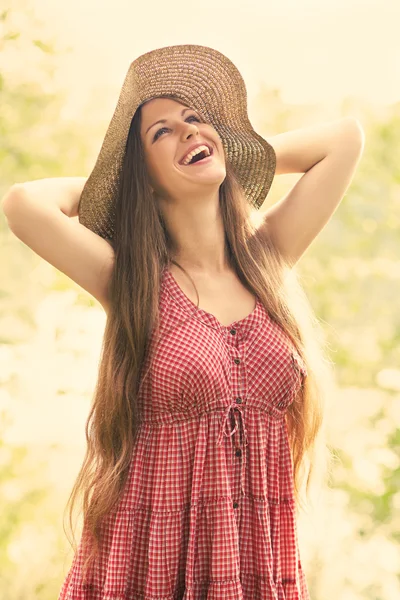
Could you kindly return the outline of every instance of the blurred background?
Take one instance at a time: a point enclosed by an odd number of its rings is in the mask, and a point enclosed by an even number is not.
[[[398,297],[400,288],[399,234],[400,230],[400,7],[399,0],[269,0],[135,3],[119,0],[2,0],[0,14],[0,197],[14,183],[47,177],[88,176],[96,160],[130,63],[139,55],[156,47],[187,43],[209,45],[227,55],[241,71],[247,86],[249,115],[253,126],[263,137],[349,115],[359,118],[367,138],[364,153],[353,182],[337,211],[297,265],[301,281],[324,330],[335,371],[337,387],[329,420],[329,437],[336,454],[332,488],[323,493],[313,513],[299,519],[299,532],[302,558],[312,600],[393,600],[400,597],[400,320]],[[56,600],[73,555],[63,530],[63,511],[85,453],[84,429],[94,387],[105,318],[101,305],[62,273],[38,257],[9,231],[4,214],[0,212],[0,595],[7,600]],[[292,187],[300,175],[277,176],[263,210],[274,203]]]

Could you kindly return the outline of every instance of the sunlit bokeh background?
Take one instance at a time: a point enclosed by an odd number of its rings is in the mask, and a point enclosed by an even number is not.
[[[312,305],[323,326],[335,369],[337,387],[329,420],[329,438],[337,456],[332,489],[324,491],[313,513],[299,520],[301,552],[312,600],[394,600],[400,597],[400,317],[398,297],[400,288],[400,2],[394,0],[268,0],[141,3],[116,0],[3,0],[0,10],[0,197],[13,183],[48,177],[90,175],[130,63],[139,55],[156,47],[187,43],[209,45],[227,55],[241,71],[247,86],[250,121],[263,137],[351,114],[361,121],[366,137],[365,150],[353,181],[338,210],[298,264],[299,275]],[[63,511],[85,452],[84,428],[94,387],[105,318],[102,307],[81,288],[38,256],[11,233],[1,212],[0,216],[0,598],[7,600],[55,600],[73,557],[62,527]],[[301,175],[277,176],[263,210],[287,193]]]

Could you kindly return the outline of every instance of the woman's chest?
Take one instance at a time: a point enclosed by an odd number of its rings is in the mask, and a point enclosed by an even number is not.
[[[245,287],[236,274],[230,274],[219,277],[204,276],[193,278],[199,297],[197,297],[196,291],[191,282],[179,269],[175,270],[171,268],[171,271],[175,280],[185,295],[196,305],[199,303],[199,308],[213,315],[223,326],[227,326],[234,322],[239,321],[245,318],[253,312],[256,306],[256,297]]]

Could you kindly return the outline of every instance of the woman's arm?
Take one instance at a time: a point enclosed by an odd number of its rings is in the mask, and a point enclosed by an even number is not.
[[[39,256],[69,277],[101,303],[107,313],[109,306],[109,284],[114,264],[114,253],[111,243],[98,235],[71,217],[78,215],[77,209],[85,178],[57,178],[13,185],[2,201],[2,207],[10,230]]]
[[[293,266],[328,222],[344,197],[350,185],[363,152],[365,136],[361,127],[355,119],[346,118],[339,121],[335,131],[328,137],[329,127],[325,129],[326,137],[322,134],[323,129],[316,129],[316,137],[306,140],[301,133],[294,137],[294,150],[281,146],[282,168],[305,170],[304,174],[284,197],[266,210],[261,226],[257,229],[257,235],[262,241],[265,235],[273,241],[288,265]]]
[[[343,127],[351,128],[360,132],[362,130],[358,121],[352,117],[344,117],[336,120],[293,130],[279,134],[266,140],[272,145],[276,154],[276,174],[305,173],[329,154],[337,144],[338,139],[340,140],[343,136]]]
[[[3,198],[1,205],[5,215],[13,199],[18,197],[18,191],[24,191],[25,195],[32,199],[36,199],[42,203],[47,202],[58,207],[63,213],[69,217],[74,217],[78,216],[78,207],[82,191],[87,179],[86,177],[60,177],[56,178],[48,178],[19,183],[14,184]]]

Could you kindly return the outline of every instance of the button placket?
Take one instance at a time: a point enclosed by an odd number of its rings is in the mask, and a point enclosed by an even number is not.
[[[244,481],[246,466],[246,453],[243,447],[242,451],[242,438],[244,442],[244,447],[248,446],[248,440],[244,417],[242,410],[238,404],[242,404],[242,399],[239,395],[226,409],[217,442],[217,446],[222,444],[222,435],[233,437],[235,456],[238,457],[243,457],[243,461],[240,465],[240,488],[243,495],[245,495],[245,488]],[[233,417],[234,421],[234,427],[230,431],[226,432],[226,426],[228,419]],[[237,440],[236,432],[238,431],[238,422],[236,418],[236,411],[238,412],[242,427],[238,433],[239,437],[239,440]],[[236,365],[241,364],[241,359],[236,356],[233,360]],[[236,329],[231,329],[230,331],[231,335],[236,335]],[[240,505],[235,501],[232,506],[236,508]]]
[[[237,404],[243,403],[241,398],[236,398],[226,409],[217,442],[217,446],[222,444],[222,436],[232,437],[238,430],[238,424],[235,412],[236,410],[239,414],[242,426],[244,445],[245,448],[248,444],[248,440],[244,417],[242,410]],[[235,442],[235,450],[236,456],[242,456],[243,452],[243,463],[240,467],[241,471],[240,476],[240,485],[243,495],[245,495],[244,480],[246,465],[246,451],[242,452],[241,443],[240,438],[238,443],[236,443],[236,438],[234,438]],[[227,432],[226,427],[228,420],[233,416],[235,424],[233,429]],[[239,430],[239,438],[241,434]]]
[[[238,445],[236,436],[234,436],[235,446],[235,455],[238,457],[242,456],[242,450],[240,446],[240,439]],[[241,404],[242,402],[242,398],[238,397],[234,400],[237,404]],[[241,413],[242,420],[243,418],[243,414],[241,411],[240,415]]]

